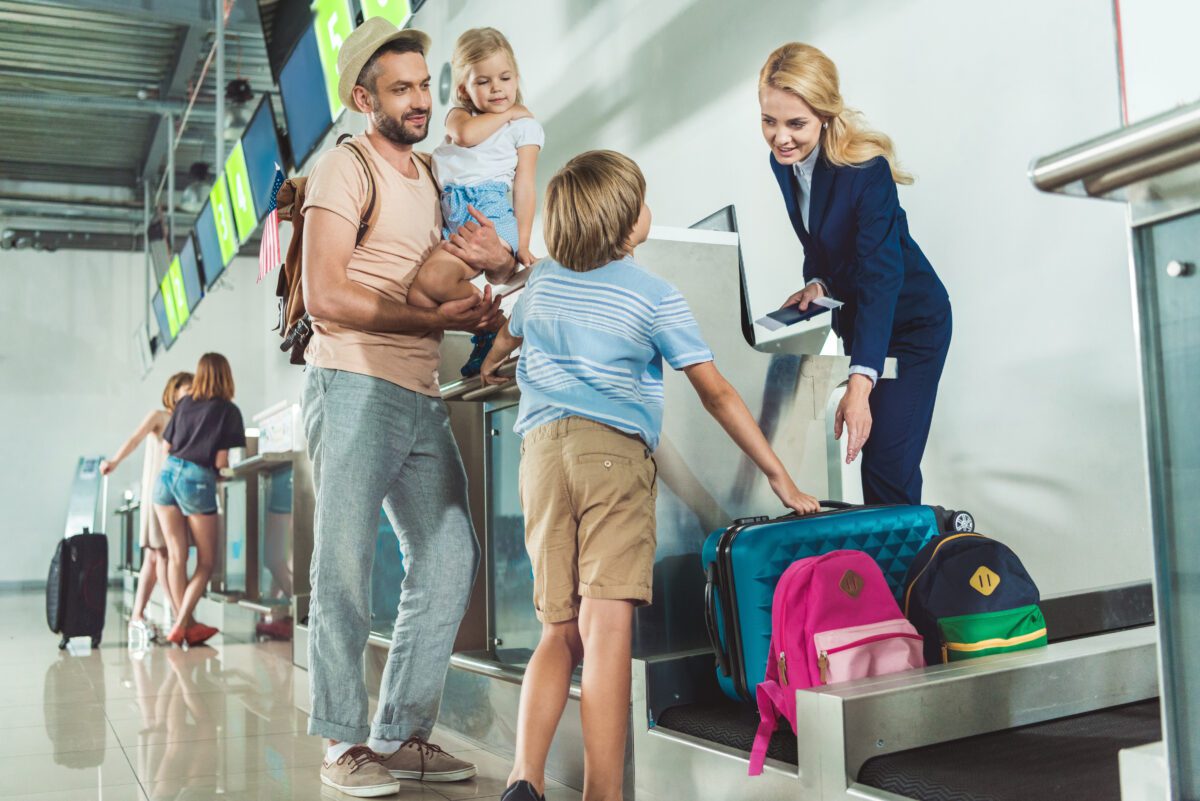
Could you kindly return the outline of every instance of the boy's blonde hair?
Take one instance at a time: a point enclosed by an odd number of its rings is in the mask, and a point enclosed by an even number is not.
[[[504,35],[496,29],[488,27],[467,30],[457,40],[451,61],[452,73],[452,83],[455,88],[455,98],[461,106],[474,113],[481,113],[481,110],[475,107],[465,89],[465,83],[472,66],[492,56],[498,52],[503,52],[509,60],[518,82],[516,103],[523,103],[519,85],[520,73],[512,47]]]
[[[646,194],[645,178],[636,163],[625,155],[609,150],[594,150],[576,156],[554,175],[546,190],[544,222],[544,233],[549,256],[571,270],[585,272],[625,257],[627,242],[639,218]]]

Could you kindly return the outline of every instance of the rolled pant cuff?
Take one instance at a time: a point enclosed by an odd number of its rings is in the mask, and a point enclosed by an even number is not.
[[[318,736],[332,740],[357,744],[361,744],[366,742],[370,729],[366,726],[352,727],[318,719],[314,717],[310,717],[308,728],[308,735]]]
[[[536,616],[540,622],[547,623],[563,623],[574,619],[579,616],[579,607],[569,607],[564,609],[544,610],[535,610]]]
[[[644,606],[650,604],[652,599],[652,588],[642,585],[608,586],[600,587],[581,583],[578,587],[578,594],[583,597],[599,600],[619,600],[630,601],[636,606]]]
[[[433,724],[429,722],[414,725],[386,723],[388,724],[374,723],[371,727],[371,736],[379,740],[404,741],[411,737],[416,736],[427,741],[431,733]]]

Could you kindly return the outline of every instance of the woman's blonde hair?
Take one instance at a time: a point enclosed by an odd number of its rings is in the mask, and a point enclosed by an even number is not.
[[[478,113],[482,111],[474,106],[466,90],[465,84],[472,66],[492,56],[498,52],[503,52],[509,60],[518,83],[516,98],[517,104],[523,102],[519,84],[520,74],[512,47],[504,35],[496,29],[488,27],[467,30],[457,40],[451,61],[452,73],[452,83],[455,88],[455,97],[459,104],[471,112]]]
[[[832,164],[841,166],[862,164],[881,155],[888,161],[894,181],[900,184],[911,184],[914,178],[899,166],[890,137],[867,127],[860,112],[845,106],[839,88],[838,72],[834,63],[820,50],[807,44],[793,42],[779,47],[769,56],[760,73],[759,90],[769,87],[788,92],[806,102],[828,126],[822,128],[820,144],[822,155]]]
[[[169,411],[173,411],[175,407],[178,393],[181,388],[192,384],[194,376],[189,372],[177,372],[169,378],[164,388],[162,399],[163,407]]]
[[[200,358],[192,385],[191,397],[196,400],[205,400],[217,398],[233,400],[235,387],[231,369],[229,363],[223,355],[209,352],[205,354]]]
[[[626,256],[628,240],[640,215],[646,192],[645,178],[635,162],[622,154],[609,150],[594,150],[575,156],[554,175],[547,186],[544,211],[544,234],[549,256],[571,270],[585,272],[602,266]]]

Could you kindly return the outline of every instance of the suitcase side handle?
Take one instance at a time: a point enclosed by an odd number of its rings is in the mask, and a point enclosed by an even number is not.
[[[855,508],[866,508],[866,507],[846,502],[831,500],[819,500],[818,502],[821,509],[819,512],[804,516],[798,514],[790,510],[785,510],[785,513],[781,516],[769,519],[765,518],[756,518],[749,521],[754,523],[767,522],[774,523],[800,519],[834,511],[840,511]]]
[[[705,625],[715,657],[717,667],[722,674],[727,677],[731,676],[728,658],[721,646],[716,619],[714,576],[716,563],[710,563],[705,569],[706,581],[705,587],[704,608]]]
[[[856,505],[847,502],[834,500],[820,500],[819,504],[821,508],[838,510],[851,508]]]

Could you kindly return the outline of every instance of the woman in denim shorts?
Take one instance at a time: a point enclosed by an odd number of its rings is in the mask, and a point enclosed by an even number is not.
[[[192,612],[204,592],[213,569],[218,533],[216,486],[219,469],[228,465],[228,449],[246,445],[241,413],[232,402],[234,383],[228,361],[221,354],[207,353],[200,359],[190,394],[180,399],[162,436],[169,446],[169,455],[154,489],[155,510],[166,539],[168,552],[168,587],[179,616],[166,639],[177,645],[197,645],[210,639],[219,630],[192,620]],[[197,549],[196,571],[191,578],[187,578],[188,538],[189,527]]]

